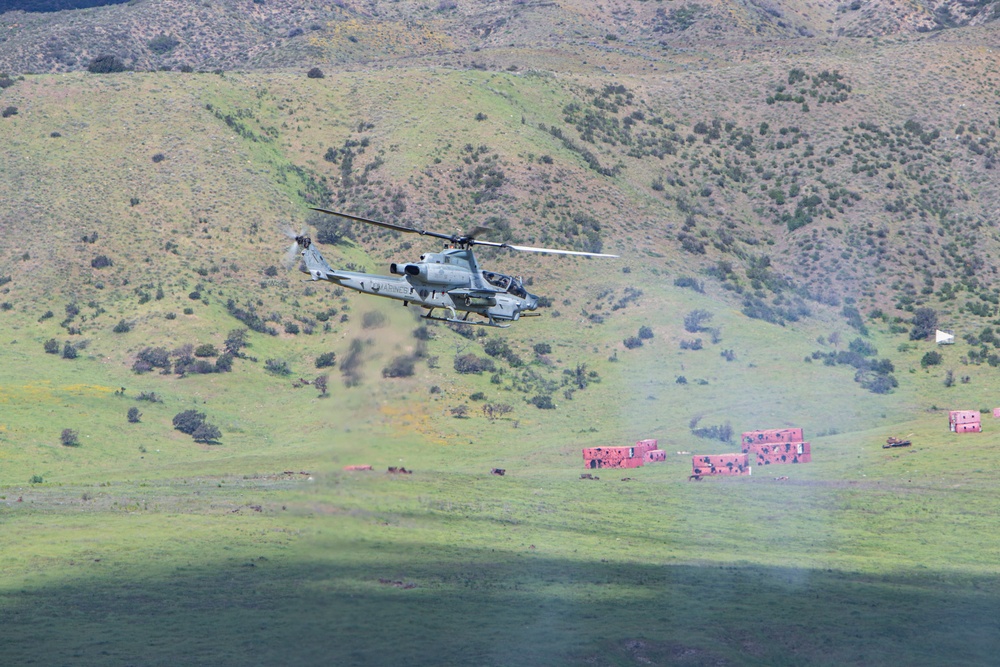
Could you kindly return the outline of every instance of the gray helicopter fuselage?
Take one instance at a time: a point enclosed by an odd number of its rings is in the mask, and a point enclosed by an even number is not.
[[[534,311],[537,307],[537,298],[527,293],[516,278],[480,270],[473,253],[466,249],[447,249],[441,253],[427,253],[418,262],[405,264],[391,264],[389,276],[331,269],[312,244],[301,252],[304,262],[303,271],[316,280],[326,280],[359,292],[399,300],[407,304],[415,304],[433,311],[440,308],[450,313],[449,321],[457,321],[457,311],[476,313],[488,318],[490,322],[518,320],[523,311]]]

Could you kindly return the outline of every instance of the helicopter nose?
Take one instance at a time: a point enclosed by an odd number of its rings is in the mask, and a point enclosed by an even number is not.
[[[528,298],[527,309],[531,311],[535,311],[538,306],[538,297],[534,295],[528,294]]]

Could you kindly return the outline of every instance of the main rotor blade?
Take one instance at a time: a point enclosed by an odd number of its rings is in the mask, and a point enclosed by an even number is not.
[[[488,244],[508,248],[519,251],[528,252],[557,254],[592,257],[615,258],[619,257],[618,255],[598,253],[545,248],[522,246],[507,244]],[[477,244],[483,244],[483,242],[476,241]]]
[[[416,228],[399,225],[391,223],[369,219],[354,215],[315,207],[310,207],[312,210],[336,216],[350,220],[374,225],[398,231],[409,233],[416,233],[422,235],[426,235],[451,241],[455,241],[456,237],[452,235],[443,234]]]

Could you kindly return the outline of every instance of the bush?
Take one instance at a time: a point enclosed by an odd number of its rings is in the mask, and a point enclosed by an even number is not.
[[[495,372],[495,364],[491,359],[478,357],[470,353],[463,355],[457,356],[454,361],[454,367],[457,372],[463,374],[480,374],[483,372]]]
[[[156,55],[163,55],[171,51],[180,44],[179,40],[171,36],[162,33],[147,42],[147,48]]]
[[[287,376],[291,374],[291,370],[286,361],[274,359],[267,359],[265,362],[265,370],[272,374],[280,376]]]
[[[79,437],[77,431],[67,428],[62,431],[60,439],[62,445],[70,447],[75,447],[79,446]]]
[[[150,371],[154,368],[161,368],[164,373],[169,373],[172,365],[169,353],[165,348],[161,347],[154,348],[150,347],[146,347],[137,354],[136,360],[131,369],[137,373],[142,373]]]
[[[113,328],[113,333],[126,333],[131,331],[131,325],[127,321],[123,319],[117,324]]]
[[[62,352],[62,358],[67,359],[73,359],[77,358],[78,354],[77,349],[72,344],[67,341],[64,346]]]
[[[49,354],[58,354],[60,350],[60,346],[58,342],[53,338],[45,342],[43,346],[45,352]]]
[[[415,358],[409,355],[403,355],[393,359],[387,367],[383,368],[382,372],[382,376],[386,378],[390,378],[409,377],[413,375],[415,371]]]
[[[930,351],[923,356],[920,363],[923,368],[926,368],[930,366],[942,364],[942,355],[936,351]]]
[[[165,155],[162,153],[156,153],[151,158],[154,163],[159,163],[165,160]]]
[[[7,106],[2,112],[2,117],[5,118],[18,114],[18,108],[14,106]]]
[[[642,340],[636,336],[631,336],[623,340],[624,346],[628,349],[634,349],[642,346],[643,344]]]
[[[126,71],[128,69],[122,60],[113,55],[103,55],[94,58],[88,66],[88,71],[92,73],[113,73]]]
[[[194,355],[197,357],[213,357],[218,356],[219,353],[213,344],[207,343],[197,346],[194,350]]]
[[[702,323],[712,320],[713,314],[704,310],[698,309],[688,313],[684,319],[684,326],[685,330],[691,333],[697,333],[706,330]]]
[[[100,269],[112,266],[113,264],[111,259],[104,255],[99,255],[91,260],[91,266],[96,269]]]
[[[539,343],[534,345],[533,350],[538,355],[546,355],[551,353],[552,351],[551,345],[547,343]]]
[[[300,333],[300,329],[299,325],[293,322],[285,322],[284,329],[285,333],[290,334],[296,335]]]
[[[219,428],[214,425],[207,422],[202,422],[191,434],[195,442],[210,444],[216,443],[222,434]]]
[[[137,407],[130,407],[127,413],[127,419],[129,423],[140,423],[141,413]]]
[[[320,355],[316,358],[315,363],[316,368],[326,368],[335,366],[336,362],[336,354],[333,352],[328,352]]]
[[[543,394],[539,394],[530,399],[530,403],[539,409],[555,409],[556,407],[552,399],[551,395]]]
[[[912,322],[913,327],[909,334],[909,340],[923,340],[936,333],[937,325],[937,313],[933,308],[919,308],[914,312],[914,316]]]
[[[204,422],[206,415],[195,410],[191,409],[179,413],[174,416],[172,422],[175,429],[190,435],[194,433]]]
[[[312,67],[307,73],[307,78],[317,79],[321,79],[325,77],[325,75],[321,69],[317,67]]]
[[[29,483],[32,484],[40,484],[44,483],[44,479],[42,476],[38,475],[34,475],[30,478]]]
[[[647,326],[641,326],[638,332],[638,338],[645,340],[652,339],[654,336],[653,332],[651,328]]]

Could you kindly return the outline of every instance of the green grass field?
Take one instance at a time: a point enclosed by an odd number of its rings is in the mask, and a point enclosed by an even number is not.
[[[898,128],[892,139],[912,152],[892,160],[939,160],[943,181],[912,171],[904,193],[942,196],[889,217],[886,183],[905,174],[901,161],[880,181],[833,149],[862,141],[827,105],[805,114],[767,107],[761,94],[801,61],[782,62],[671,78],[452,68],[433,63],[371,71],[331,71],[321,81],[290,71],[31,75],[1,93],[21,111],[2,120],[0,295],[0,665],[980,665],[994,663],[1000,644],[994,613],[1000,600],[995,460],[1000,434],[990,412],[999,383],[986,345],[962,339],[996,323],[987,234],[982,258],[963,234],[995,194],[985,160]],[[341,293],[280,268],[284,227],[301,227],[311,205],[329,200],[359,213],[449,231],[496,217],[526,244],[581,244],[581,229],[597,220],[605,250],[623,255],[610,262],[482,252],[483,265],[532,278],[530,290],[551,300],[540,317],[470,339],[387,302]],[[689,481],[692,455],[734,452],[739,444],[695,437],[695,426],[744,430],[800,426],[813,447],[810,464],[755,467],[751,477]],[[130,368],[144,347],[217,346],[240,326],[229,305],[254,310],[274,334],[253,332],[230,374],[136,374]],[[639,101],[614,113],[644,124],[647,139],[677,123],[676,153],[630,155],[610,118],[589,144],[563,116],[610,103],[600,90],[624,80]],[[862,212],[835,209],[796,234],[769,209],[771,185],[805,172],[825,198],[845,184],[864,192]],[[857,303],[877,356],[891,361],[900,386],[883,395],[862,389],[851,366],[826,366],[816,353],[844,352],[860,334],[840,307]],[[398,239],[363,229],[355,242],[323,246],[330,264],[386,272],[389,263],[438,248],[421,237]],[[581,448],[627,444],[657,437],[668,461],[583,479]],[[931,303],[960,337],[937,364],[922,364],[934,343],[908,340],[909,308]],[[854,302],[807,295],[810,315],[778,325],[747,317],[748,302],[793,306],[807,284],[861,294]],[[860,92],[847,107],[852,124],[896,107],[880,83],[883,73],[850,72]],[[695,123],[721,109],[757,139],[758,157],[737,154],[737,135],[694,134]],[[459,375],[453,359],[505,341],[520,363],[497,357],[494,372]],[[171,426],[175,414],[200,411],[223,432],[215,444],[197,443]],[[984,409],[985,432],[958,436],[947,430],[947,409]],[[970,109],[934,120],[943,128],[972,119],[986,129],[996,118]],[[816,153],[783,142],[793,121],[815,135]],[[413,377],[384,378],[382,370],[403,354],[417,360]],[[475,179],[487,164],[505,175],[495,193]],[[711,314],[704,332],[685,330],[685,316],[699,309]],[[43,351],[48,340],[77,346],[75,360]],[[357,384],[346,387],[342,366],[357,351]],[[908,435],[912,448],[882,449],[886,437]],[[580,147],[605,168],[625,164],[619,176],[597,173]],[[642,326],[653,335],[635,350],[624,345]],[[488,420],[483,405],[509,405],[510,413]],[[329,397],[306,383],[327,372]],[[955,211],[921,217],[950,196]],[[79,447],[60,444],[62,430],[77,430]],[[314,359],[331,351],[338,365],[320,370]],[[867,52],[856,44],[837,58],[861,60]],[[556,403],[551,411],[528,402],[543,393]],[[268,362],[288,364],[288,376],[266,371]],[[773,136],[761,140],[760,118],[771,120]],[[364,23],[366,39],[379,39],[378,23]],[[697,291],[675,285],[696,276]]]

